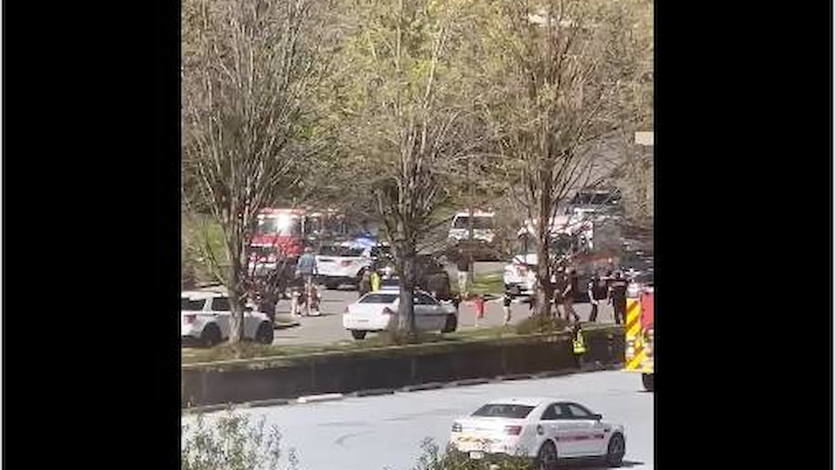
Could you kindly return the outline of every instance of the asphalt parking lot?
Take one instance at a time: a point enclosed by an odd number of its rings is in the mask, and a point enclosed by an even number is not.
[[[329,344],[341,341],[354,341],[348,332],[342,326],[341,316],[347,306],[358,298],[357,291],[345,288],[340,290],[322,290],[323,298],[321,305],[321,315],[317,317],[299,317],[300,325],[291,327],[275,329],[274,345],[284,344]],[[459,313],[459,330],[499,326],[503,323],[504,315],[501,300],[497,299],[486,303],[485,318],[480,319],[477,327],[475,321],[475,306],[469,302],[461,303]],[[511,324],[515,324],[531,315],[531,311],[528,304],[514,301],[511,308],[512,316]],[[611,306],[603,306],[598,315],[598,323],[614,323]],[[591,310],[589,304],[575,304],[575,309],[583,321],[587,320]],[[290,302],[285,299],[278,304],[278,313],[290,313]]]

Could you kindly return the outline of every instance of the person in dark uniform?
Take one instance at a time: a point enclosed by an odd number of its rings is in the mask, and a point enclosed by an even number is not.
[[[576,272],[572,267],[565,270],[562,296],[563,308],[566,321],[571,321],[572,316],[575,323],[579,323],[580,318],[573,307],[573,303],[576,293],[578,290],[578,278]]]
[[[626,294],[628,285],[621,272],[617,271],[614,278],[609,285],[609,296],[610,302],[613,306],[615,323],[620,324],[625,323],[626,303]]]
[[[503,301],[503,308],[505,316],[503,325],[505,326],[509,325],[511,320],[511,307],[512,299],[509,293],[505,292],[502,299]]]
[[[371,269],[364,270],[358,286],[358,296],[361,297],[371,291]]]
[[[599,310],[599,306],[600,300],[606,300],[606,287],[604,282],[601,278],[598,273],[595,273],[588,283],[587,287],[587,291],[591,306],[591,312],[589,318],[589,322],[596,322],[597,317]]]

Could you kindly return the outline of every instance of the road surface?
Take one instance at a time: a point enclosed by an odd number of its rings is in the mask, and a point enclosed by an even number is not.
[[[284,450],[295,449],[301,470],[384,470],[409,470],[414,467],[420,452],[420,442],[428,436],[444,447],[454,419],[472,412],[488,400],[512,396],[552,396],[576,401],[587,405],[592,411],[602,414],[605,420],[623,424],[626,430],[627,450],[623,467],[644,470],[653,469],[653,393],[643,392],[640,375],[621,371],[603,371],[544,379],[525,380],[369,397],[343,399],[338,401],[248,409],[241,410],[256,420],[263,417],[267,425],[277,425],[282,433]],[[602,464],[591,462],[570,465],[574,468],[600,469]],[[182,421],[189,422],[194,418],[188,414]]]
[[[346,288],[342,290],[322,290],[321,317],[301,317],[299,326],[279,329],[275,330],[274,345],[331,344],[341,341],[354,341],[348,332],[343,328],[341,315],[349,303],[356,301],[358,297],[357,291]],[[504,315],[501,299],[487,302],[484,319],[479,320],[479,327],[500,326],[503,321]],[[459,317],[459,330],[475,329],[475,308],[470,302],[461,303]],[[511,324],[515,324],[531,315],[530,305],[523,303],[513,303]],[[614,323],[611,306],[603,305],[600,310],[597,321],[601,323]],[[575,304],[574,308],[583,321],[587,320],[591,309],[589,304]],[[277,307],[277,312],[289,312],[290,308],[289,300],[282,300]],[[376,333],[371,333],[368,337],[373,337]]]

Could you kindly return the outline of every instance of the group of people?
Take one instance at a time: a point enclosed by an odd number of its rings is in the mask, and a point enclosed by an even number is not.
[[[588,282],[586,289],[591,307],[591,311],[588,321],[596,323],[602,302],[612,306],[614,319],[616,324],[625,323],[626,303],[628,283],[620,270],[613,273],[610,269],[602,276],[599,271],[595,273]],[[559,269],[550,281],[553,288],[553,303],[558,316],[569,322],[579,323],[580,318],[573,306],[576,297],[579,290],[579,279],[575,269],[570,267],[566,269]],[[510,321],[512,298],[509,293],[505,293],[503,300],[505,315],[505,325]],[[536,306],[536,295],[530,299],[530,309],[534,310]]]
[[[588,283],[588,293],[592,308],[589,321],[595,322],[599,311],[599,306],[601,301],[607,300],[609,305],[612,305],[614,310],[613,315],[616,324],[620,324],[625,323],[626,306],[628,282],[624,277],[622,271],[617,271],[613,276],[610,270],[604,276],[600,276],[597,272]]]

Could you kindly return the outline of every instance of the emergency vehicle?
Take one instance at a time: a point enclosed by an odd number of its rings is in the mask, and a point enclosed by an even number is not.
[[[644,388],[648,391],[654,391],[654,290],[652,285],[645,285],[635,289],[630,289],[630,295],[627,299],[627,306],[625,332],[625,370],[632,372],[641,372]]]
[[[301,208],[265,208],[258,213],[256,230],[251,241],[249,260],[251,269],[276,269],[278,263],[287,262],[294,264],[296,259],[301,255],[305,246],[317,242],[324,237],[340,237],[346,234],[349,226],[344,215],[332,209],[312,210]]]
[[[250,263],[263,264],[273,269],[278,261],[287,258],[295,258],[301,255],[304,244],[304,236],[305,210],[301,209],[267,208],[260,211],[257,217],[258,221],[255,233],[250,244]]]

